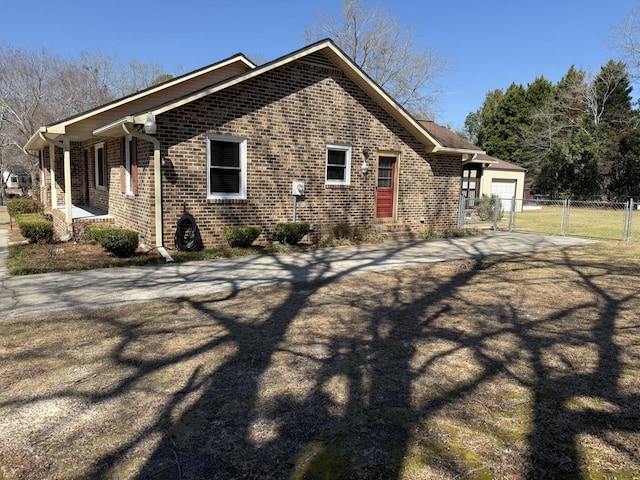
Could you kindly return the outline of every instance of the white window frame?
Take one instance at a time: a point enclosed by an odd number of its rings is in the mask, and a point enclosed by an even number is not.
[[[106,190],[106,185],[107,181],[106,177],[107,173],[106,165],[105,150],[105,146],[104,142],[94,145],[94,165],[95,185],[96,189]],[[102,164],[103,185],[98,182],[100,177],[99,173],[100,169],[98,163],[98,152],[100,149],[102,152],[102,159],[103,165]]]
[[[207,199],[246,199],[247,189],[247,142],[246,138],[220,135],[209,135],[207,138],[207,173]],[[216,193],[212,192],[211,177],[210,172],[213,167],[211,161],[211,150],[210,141],[219,141],[239,144],[239,168],[240,172],[239,187],[239,192],[235,193]]]
[[[328,144],[326,148],[325,177],[325,185],[350,185],[351,162],[352,150],[351,146],[332,144]],[[328,178],[329,164],[329,151],[340,151],[345,152],[345,172],[344,179],[340,180]]]
[[[132,165],[131,158],[132,140],[132,136],[125,136],[125,146],[124,150],[125,160],[125,190],[127,195],[133,195],[133,184]]]

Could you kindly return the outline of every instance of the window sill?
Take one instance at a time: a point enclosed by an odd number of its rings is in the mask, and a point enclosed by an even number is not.
[[[241,204],[248,203],[247,199],[223,198],[207,198],[206,202],[208,203],[206,204]]]
[[[332,189],[348,189],[352,186],[349,184],[325,184],[325,188]]]

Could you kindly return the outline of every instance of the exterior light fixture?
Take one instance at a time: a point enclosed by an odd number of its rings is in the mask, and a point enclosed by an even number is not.
[[[367,163],[367,158],[369,157],[369,153],[368,149],[364,148],[362,152],[364,158],[362,163],[361,166],[363,173],[366,174],[367,173],[369,169],[369,165]]]
[[[146,120],[144,124],[144,130],[146,134],[154,135],[156,133],[157,129],[157,125],[155,120],[155,116],[151,113],[148,113]]]

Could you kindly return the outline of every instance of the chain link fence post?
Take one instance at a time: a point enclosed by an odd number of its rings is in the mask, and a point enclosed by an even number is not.
[[[563,203],[562,225],[561,226],[561,235],[566,236],[568,232],[569,226],[569,217],[570,201],[569,199],[565,199]]]
[[[633,216],[635,208],[634,206],[634,201],[635,200],[631,199],[629,200],[630,204],[630,210],[628,228],[628,237],[630,241],[632,239],[632,235],[633,229],[632,231],[633,225]],[[635,205],[639,205],[636,201]]]
[[[630,241],[632,236],[632,224],[634,208],[634,203],[633,199],[629,199],[625,207],[625,221],[623,231],[623,240]]]
[[[629,218],[631,214],[630,207],[631,207],[630,200],[629,200],[625,203],[624,208],[623,222],[622,235],[622,241],[629,240]]]
[[[466,202],[466,198],[464,195],[460,195],[459,202],[458,218],[457,225],[457,229],[459,230],[463,230],[464,228],[464,214],[466,206],[465,204]]]
[[[516,198],[514,195],[511,200],[511,208],[509,214],[509,220],[508,231],[512,232],[514,228],[515,220],[516,202]]]

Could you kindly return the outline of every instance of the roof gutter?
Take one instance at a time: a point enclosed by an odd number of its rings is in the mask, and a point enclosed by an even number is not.
[[[156,247],[159,253],[164,257],[166,262],[173,262],[174,260],[168,253],[164,247],[163,242],[162,202],[162,197],[161,188],[162,188],[161,177],[160,143],[158,139],[150,135],[138,131],[129,127],[126,123],[122,123],[121,126],[126,135],[129,135],[152,143],[154,150],[154,194],[155,198],[154,202],[155,212],[155,227]]]
[[[485,153],[486,152],[473,149],[463,149],[452,147],[436,147],[433,151],[433,153],[447,153],[454,154],[471,155],[475,158],[479,154]]]

